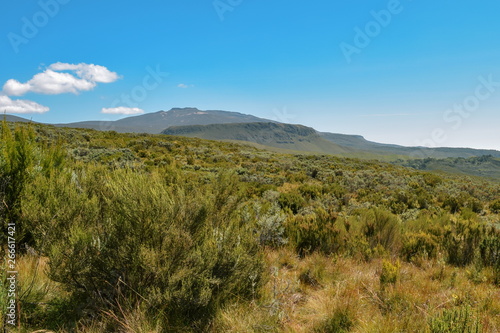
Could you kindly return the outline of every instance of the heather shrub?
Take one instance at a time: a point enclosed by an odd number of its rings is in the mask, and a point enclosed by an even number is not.
[[[257,242],[252,233],[252,225],[242,223],[239,212],[240,198],[234,177],[226,175],[217,177],[209,185],[197,184],[168,184],[159,174],[133,173],[127,169],[110,172],[99,166],[85,172],[64,173],[47,182],[39,181],[40,188],[33,189],[30,219],[35,227],[39,239],[45,239],[38,246],[49,258],[49,276],[55,281],[62,283],[82,305],[82,314],[104,309],[114,309],[121,298],[130,303],[147,305],[146,313],[159,315],[173,327],[202,331],[219,307],[234,298],[252,298],[259,285],[262,263]]]
[[[313,211],[308,211],[297,215],[289,216],[286,226],[286,234],[288,239],[299,255],[303,256],[315,251],[319,251],[328,254],[337,252],[343,245],[342,233],[344,228],[336,223],[337,217],[336,213],[331,211],[327,211],[321,208],[317,208]]]
[[[429,329],[431,333],[476,333],[483,332],[481,323],[469,306],[461,306],[463,307],[446,310],[443,311],[429,320]]]
[[[406,261],[412,261],[413,258],[420,257],[427,259],[428,258],[435,258],[437,253],[438,247],[437,237],[434,236],[425,232],[419,232],[417,233],[408,233],[404,235],[403,239],[403,243],[401,253],[403,257]]]
[[[457,221],[452,221],[450,225],[445,226],[443,246],[447,254],[448,263],[457,266],[465,266],[469,264],[474,260],[475,254],[481,240],[482,234],[482,226],[475,220],[464,220],[460,219]]]
[[[401,240],[401,228],[400,223],[395,215],[388,211],[380,208],[373,208],[371,209],[365,210],[360,213],[361,232],[367,240],[371,248],[373,249],[380,246],[389,251],[396,251],[399,249]]]

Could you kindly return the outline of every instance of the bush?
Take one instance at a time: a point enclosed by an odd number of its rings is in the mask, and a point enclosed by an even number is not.
[[[337,309],[329,316],[313,328],[313,332],[318,333],[346,333],[350,331],[354,327],[355,321],[352,314],[349,309],[345,308],[341,309]]]
[[[500,213],[500,200],[495,200],[497,201],[493,201],[489,206],[491,211],[492,212],[496,214]]]
[[[400,270],[400,262],[398,261],[394,264],[387,260],[383,260],[382,264],[382,268],[380,276],[380,283],[382,287],[383,287],[389,284],[397,284],[395,283],[399,280]]]
[[[285,232],[284,223],[286,220],[286,216],[281,210],[278,205],[274,203],[262,216],[258,217],[256,224],[257,224],[257,231],[258,235],[259,243],[264,246],[268,246],[276,248],[286,244],[288,241],[285,236]]]
[[[482,327],[478,319],[474,316],[469,306],[463,306],[463,307],[456,309],[445,310],[438,315],[430,319],[429,324],[430,333],[477,333],[482,332]]]
[[[420,256],[424,258],[435,258],[437,253],[438,245],[436,237],[427,233],[423,232],[417,233],[409,233],[404,236],[403,241],[402,250],[402,254],[405,260],[409,262],[414,258]]]
[[[473,220],[458,220],[445,227],[444,240],[444,247],[447,253],[448,263],[457,266],[465,266],[471,263],[474,258],[482,237],[482,229],[478,222]]]
[[[289,209],[293,214],[297,214],[300,209],[304,207],[305,207],[306,203],[305,199],[298,193],[296,192],[291,192],[289,193],[281,193],[278,199],[279,204],[282,209]]]
[[[36,158],[36,148],[34,144],[34,132],[32,128],[16,127],[13,132],[7,124],[4,120],[1,125],[0,158],[0,217],[2,230],[7,230],[7,223],[16,223],[16,237],[19,246],[31,242],[31,236],[28,228],[25,228],[21,223],[22,210],[21,205],[23,191],[26,185],[31,179],[33,165]],[[3,245],[7,242],[6,232],[0,234],[0,240]]]
[[[166,185],[164,179],[156,174],[132,173],[126,170],[106,171],[99,169],[64,177],[58,175],[55,188],[46,187],[33,189],[38,208],[34,206],[29,210],[36,213],[28,217],[34,220],[39,238],[44,235],[45,242],[39,246],[47,253],[50,260],[49,276],[55,281],[62,283],[84,306],[84,311],[112,310],[122,298],[131,304],[146,303],[148,312],[162,317],[174,327],[202,330],[220,306],[235,298],[251,298],[259,286],[262,269],[262,262],[256,240],[252,233],[253,226],[244,224],[239,217],[239,197],[234,177],[225,176],[212,180],[213,185]]]
[[[328,212],[318,207],[314,212],[289,217],[286,226],[286,235],[292,245],[300,256],[306,255],[316,251],[320,251],[324,253],[329,254],[337,252],[343,245],[341,234],[341,229],[336,224],[337,216],[335,212]]]
[[[480,254],[481,260],[482,265],[493,268],[494,278],[494,283],[500,286],[500,231],[494,228],[491,228],[487,235],[484,236],[479,246],[480,250]]]
[[[396,216],[386,210],[377,208],[372,208],[361,213],[362,232],[368,241],[372,249],[381,246],[385,249],[391,251],[397,251],[400,244],[400,224]]]

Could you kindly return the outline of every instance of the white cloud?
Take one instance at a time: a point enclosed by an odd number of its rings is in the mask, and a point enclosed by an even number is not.
[[[35,113],[43,113],[49,111],[49,108],[32,101],[26,100],[13,100],[7,96],[3,95],[0,95],[0,111],[2,112],[18,114]]]
[[[188,84],[181,83],[176,86],[179,88],[184,88],[182,89],[191,88],[195,86],[192,84],[188,85]]]
[[[108,83],[112,83],[120,78],[117,73],[109,71],[106,67],[98,65],[81,63],[76,65],[74,64],[62,63],[58,62],[49,66],[49,70],[50,69],[57,71],[61,71],[68,70],[75,71],[78,76],[83,79],[93,82]]]
[[[72,93],[76,94],[82,91],[92,90],[98,83],[110,83],[119,79],[118,74],[110,71],[105,67],[92,64],[80,64],[56,63],[49,66],[44,72],[37,74],[25,84],[13,79],[8,80],[3,86],[3,90],[6,95],[13,96],[21,96],[29,92],[44,94],[53,94]],[[73,71],[77,76],[65,72],[60,71]]]
[[[145,111],[139,108],[120,107],[116,107],[114,108],[102,108],[101,113],[110,114],[117,114],[130,115],[141,114],[145,113]]]

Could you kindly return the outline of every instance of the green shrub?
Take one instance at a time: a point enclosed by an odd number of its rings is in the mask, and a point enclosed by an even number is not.
[[[361,212],[361,220],[362,232],[368,241],[372,249],[380,246],[389,251],[397,251],[400,245],[401,240],[400,237],[401,233],[400,224],[396,216],[386,210],[378,208],[374,208]]]
[[[483,331],[482,326],[477,317],[472,312],[469,306],[464,306],[459,308],[446,310],[443,311],[429,320],[429,329],[431,333],[478,333]]]
[[[437,253],[438,245],[437,240],[435,236],[424,232],[419,232],[417,233],[408,233],[403,237],[402,254],[406,261],[410,261],[414,258],[420,256],[424,258],[435,258]]]
[[[482,237],[482,229],[479,223],[474,220],[462,220],[460,219],[445,227],[444,239],[444,243],[443,245],[447,253],[448,263],[457,266],[465,266],[471,263],[474,258]]]
[[[380,277],[380,283],[382,287],[389,284],[396,284],[396,283],[399,279],[400,272],[400,268],[401,264],[400,264],[399,260],[394,264],[387,260],[383,260],[382,263],[382,267]]]
[[[335,212],[328,212],[318,207],[315,211],[302,215],[298,215],[290,216],[286,224],[286,235],[292,245],[300,256],[309,254],[315,251],[319,251],[328,254],[337,252],[343,245],[341,227],[336,224],[337,216]]]
[[[355,324],[355,319],[351,311],[347,308],[341,308],[334,311],[325,319],[314,327],[313,330],[314,333],[346,333],[353,329]]]
[[[496,214],[500,213],[500,200],[496,200],[491,203],[490,203],[489,207],[491,211],[492,212]]]
[[[112,309],[122,297],[130,303],[146,303],[148,312],[165,317],[168,323],[180,327],[202,330],[219,307],[233,298],[252,298],[259,285],[262,268],[262,261],[256,240],[252,233],[253,226],[241,222],[239,211],[240,199],[234,177],[225,176],[213,179],[210,185],[167,185],[162,177],[156,174],[143,174],[126,170],[107,171],[101,167],[83,173],[60,175],[41,188],[33,188],[31,216],[39,238],[44,240],[40,246],[50,259],[49,276],[55,281],[62,283],[84,306],[85,311]]]
[[[298,193],[296,192],[290,192],[288,193],[281,193],[278,199],[279,204],[282,209],[289,209],[293,214],[297,214],[300,209],[304,207],[305,207],[306,203],[305,199]]]
[[[479,246],[480,250],[481,263],[485,266],[492,267],[494,275],[494,283],[500,286],[500,231],[492,227],[488,233],[483,238]]]
[[[32,237],[30,231],[21,223],[22,209],[21,205],[23,192],[25,187],[32,178],[33,168],[37,159],[37,152],[34,143],[34,130],[30,127],[16,126],[13,131],[4,120],[1,125],[0,142],[0,224],[2,230],[7,230],[7,223],[16,223],[16,238],[18,246],[23,245],[32,241]],[[3,231],[0,235],[0,240],[2,244],[6,244],[7,240],[7,233]]]

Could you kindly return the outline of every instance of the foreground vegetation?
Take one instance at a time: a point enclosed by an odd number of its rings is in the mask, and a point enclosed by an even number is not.
[[[8,223],[16,223],[19,317],[20,331],[46,330],[85,332],[496,332],[500,324],[500,184],[479,178],[422,172],[383,163],[338,158],[330,156],[277,154],[234,144],[158,135],[124,134],[23,124],[2,124],[0,162],[0,217],[5,231]],[[7,261],[2,262],[1,314],[6,309]],[[7,258],[8,246],[2,246],[2,258]],[[0,237],[7,244],[6,231]]]

